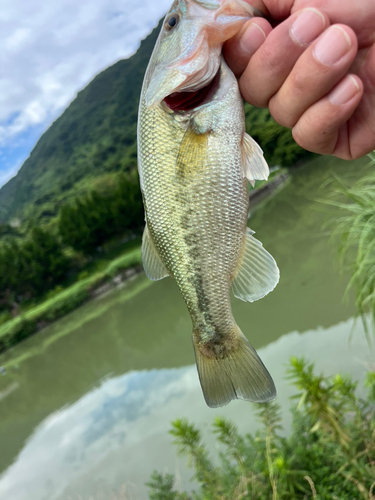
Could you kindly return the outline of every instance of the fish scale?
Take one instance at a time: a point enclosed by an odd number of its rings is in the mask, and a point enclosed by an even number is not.
[[[231,311],[230,290],[232,285],[236,296],[244,300],[257,300],[273,289],[278,280],[278,269],[273,259],[247,229],[248,200],[247,179],[266,178],[268,171],[260,149],[245,132],[243,106],[236,79],[220,55],[220,49],[224,39],[218,42],[218,33],[224,37],[235,32],[227,27],[231,23],[239,28],[250,14],[245,10],[241,19],[234,0],[225,0],[208,4],[197,0],[177,0],[167,16],[146,72],[140,102],[138,129],[139,170],[145,210],[146,227],[143,239],[142,254],[146,274],[152,279],[174,277],[192,318],[194,348],[200,380],[207,404],[213,407],[220,406],[236,398],[267,402],[276,395],[273,381],[260,359],[235,322]],[[178,110],[179,96],[175,92],[188,90],[194,88],[194,101],[181,94],[181,102],[199,104],[193,109]],[[215,8],[225,7],[223,19],[215,18]],[[173,110],[162,99],[173,93]],[[199,94],[199,81],[211,86]],[[176,52],[176,45],[188,56],[186,60]],[[221,23],[221,30],[212,30],[213,24]],[[217,38],[210,45],[210,32]],[[192,75],[186,77],[190,66]],[[229,15],[233,8],[233,21]]]

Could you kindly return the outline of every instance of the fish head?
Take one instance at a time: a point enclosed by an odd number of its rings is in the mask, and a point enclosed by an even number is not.
[[[249,18],[255,16],[255,9],[243,0],[175,0],[164,20],[162,28],[149,64],[146,91],[146,105],[151,108],[157,105],[169,96],[183,92],[194,93],[204,88],[212,82],[219,70],[221,50],[224,42],[235,35]]]

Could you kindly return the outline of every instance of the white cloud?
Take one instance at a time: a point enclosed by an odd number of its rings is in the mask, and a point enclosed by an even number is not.
[[[43,0],[4,0],[0,12],[0,147],[10,147],[17,135],[24,132],[37,125],[47,128],[74,98],[77,92],[88,84],[97,73],[122,58],[129,57],[137,48],[140,42],[152,29],[171,4],[171,0],[80,0],[61,0],[57,2],[47,2]]]
[[[200,388],[195,366],[173,369],[157,370],[138,372],[132,372],[104,381],[100,387],[96,388],[71,405],[49,415],[36,429],[13,464],[0,477],[0,497],[9,500],[47,499],[55,500],[71,483],[87,473],[123,447],[138,447],[157,433],[166,435],[169,427],[169,412],[176,404],[179,409],[185,395],[194,392],[200,394]],[[125,464],[123,460],[118,465],[121,472],[132,466],[128,456]],[[161,411],[163,418],[158,418]]]

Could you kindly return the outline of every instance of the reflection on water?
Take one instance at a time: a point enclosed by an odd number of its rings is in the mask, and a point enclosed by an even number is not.
[[[177,460],[167,432],[172,418],[185,416],[206,429],[217,413],[234,419],[242,430],[252,430],[255,426],[251,404],[236,401],[220,411],[206,408],[199,386],[191,343],[191,324],[184,304],[173,281],[169,278],[153,284],[142,275],[132,283],[84,306],[0,357],[0,366],[7,368],[7,376],[0,376],[0,489],[0,497],[9,500],[66,500],[79,497],[87,498],[102,488],[109,492],[125,483],[130,486],[134,498],[146,498],[144,484],[154,467],[180,473],[183,482],[189,476],[184,463]],[[233,312],[242,330],[260,352],[276,382],[280,402],[287,408],[291,390],[282,379],[289,355],[304,354],[328,374],[338,371],[352,372],[357,379],[363,377],[364,368],[356,359],[366,360],[367,347],[359,324],[353,335],[353,343],[348,344],[353,306],[341,302],[348,277],[339,275],[333,264],[335,255],[328,246],[328,237],[321,228],[332,216],[333,209],[316,202],[316,198],[330,198],[330,188],[322,184],[329,176],[328,165],[342,176],[360,175],[361,162],[320,159],[294,176],[286,187],[252,214],[249,224],[267,249],[275,256],[281,270],[281,283],[269,296],[252,305],[233,300]]]
[[[141,441],[145,442],[156,430],[153,422],[155,409],[167,407],[173,399],[181,401],[189,390],[196,385],[196,375],[192,367],[178,369],[132,372],[103,381],[100,385],[74,403],[50,415],[39,425],[18,457],[15,463],[2,478],[0,486],[0,494],[4,494],[4,498],[56,498],[66,487],[83,474],[92,469],[124,446],[130,449]],[[126,474],[127,466],[132,465],[132,458],[128,456],[128,464],[122,460],[117,465],[118,470]]]
[[[202,403],[201,391],[195,366],[189,366],[184,368],[136,371],[109,378],[75,402],[51,414],[37,427],[12,466],[7,470],[0,480],[0,497],[10,500],[49,499],[68,499],[70,495],[83,494],[86,499],[97,487],[107,485],[108,492],[113,488],[120,488],[123,483],[132,484],[135,497],[146,498],[146,491],[142,484],[155,468],[175,473],[177,467],[184,488],[188,486],[189,473],[184,464],[176,461],[167,433],[171,419],[183,416],[190,419],[207,431],[207,424],[211,423],[215,414],[220,414],[235,421],[241,430],[251,432],[257,428],[252,405],[238,401],[214,413]],[[296,332],[288,334],[259,350],[278,386],[278,398],[283,407],[285,429],[289,427],[288,398],[294,392],[283,379],[285,372],[285,366],[292,352],[316,361],[317,369],[329,374],[339,372],[350,373],[358,380],[363,379],[366,371],[363,363],[371,361],[360,323],[354,329],[352,342],[347,342],[354,322],[350,320],[333,327],[306,332],[302,335]]]

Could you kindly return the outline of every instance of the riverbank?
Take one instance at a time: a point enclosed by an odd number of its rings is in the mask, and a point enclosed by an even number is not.
[[[104,270],[78,282],[48,300],[0,326],[0,353],[15,345],[24,339],[32,335],[73,310],[92,298],[108,291],[117,286],[138,272],[142,271],[141,262],[141,249],[140,247],[130,251],[110,262]]]
[[[89,300],[111,290],[142,270],[141,246],[127,252],[109,263],[105,269],[77,282],[49,299],[8,321],[0,326],[0,354],[30,336],[38,332],[58,319],[69,313]],[[251,190],[249,194],[251,206],[253,207],[268,197],[288,178],[289,174],[283,168],[271,173],[270,182],[259,182],[255,189]]]

